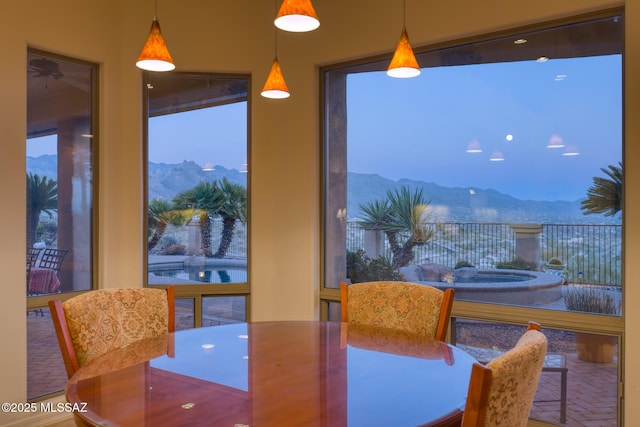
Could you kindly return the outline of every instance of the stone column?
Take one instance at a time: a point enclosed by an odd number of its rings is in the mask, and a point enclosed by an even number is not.
[[[516,239],[516,247],[515,251],[516,257],[528,262],[532,262],[538,265],[540,261],[540,241],[539,237],[542,230],[542,225],[538,224],[511,224],[511,229],[514,231]]]
[[[375,259],[384,254],[384,249],[385,237],[382,231],[378,230],[364,230],[364,250],[367,256],[373,259]]]
[[[358,212],[347,212],[347,147],[346,74],[332,73],[327,85],[331,93],[327,94],[327,98],[332,100],[326,111],[328,122],[326,130],[330,146],[325,152],[326,156],[324,164],[326,179],[324,183],[324,191],[328,193],[325,202],[325,240],[325,285],[329,288],[338,288],[340,281],[346,280],[346,254],[347,218],[355,216]]]
[[[200,223],[198,219],[194,218],[189,224],[188,229],[188,244],[187,253],[190,255],[201,255],[201,238]]]

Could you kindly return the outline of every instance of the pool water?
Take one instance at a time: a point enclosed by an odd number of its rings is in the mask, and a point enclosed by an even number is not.
[[[517,282],[525,281],[533,279],[531,277],[526,275],[514,274],[497,274],[479,273],[472,276],[466,277],[455,277],[455,283],[494,283]]]
[[[230,268],[187,267],[177,270],[159,270],[152,273],[159,277],[166,277],[196,282],[209,283],[247,283],[247,273],[246,268]]]

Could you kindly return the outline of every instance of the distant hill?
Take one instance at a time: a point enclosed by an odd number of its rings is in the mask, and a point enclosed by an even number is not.
[[[42,155],[37,157],[27,157],[26,162],[26,167],[27,171],[32,173],[37,174],[41,177],[44,176],[54,179],[57,177],[57,155]]]
[[[518,199],[491,189],[470,188],[454,188],[444,187],[434,183],[404,179],[396,181],[385,178],[377,174],[362,174],[349,172],[347,179],[348,202],[347,215],[350,219],[360,216],[360,205],[368,203],[376,199],[385,199],[387,191],[405,186],[412,188],[422,187],[426,199],[430,202],[434,220],[452,222],[540,223],[556,223],[621,224],[620,217],[608,218],[601,215],[583,215],[580,209],[580,200],[570,201],[535,201]],[[213,171],[205,171],[193,161],[185,161],[177,164],[149,163],[149,199],[162,198],[170,200],[178,193],[193,187],[200,182],[209,182],[226,177],[229,181],[247,187],[247,174],[234,169],[229,169],[216,165]],[[36,158],[27,157],[27,171],[37,173],[41,176],[53,177],[57,176],[57,155],[44,155]]]
[[[429,202],[434,220],[448,222],[485,222],[508,223],[555,223],[621,224],[620,217],[608,218],[601,215],[584,215],[580,209],[581,200],[569,201],[538,201],[518,199],[491,189],[482,189],[474,187],[460,188],[444,187],[434,183],[404,179],[396,181],[384,178],[377,174],[368,174],[348,173],[347,182],[348,199],[347,212],[348,218],[358,217],[360,213],[360,206],[377,199],[385,200],[387,191],[405,186],[411,189],[422,188],[425,199]]]
[[[229,181],[246,187],[247,183],[246,180],[247,174],[234,169],[227,169],[217,164],[212,171],[203,171],[201,167],[192,161],[184,161],[183,163],[177,164],[154,163],[150,162],[148,167],[149,179],[149,199],[158,198],[162,198],[170,200],[180,192],[192,188],[200,182],[211,182],[225,178]]]
[[[176,164],[155,163],[150,162],[148,166],[149,180],[149,199],[162,198],[169,200],[182,191],[192,188],[200,182],[211,182],[226,177],[230,182],[239,184],[246,187],[247,174],[234,169],[227,169],[218,165],[211,171],[203,171],[201,167],[191,160]],[[27,171],[55,179],[57,175],[57,155],[43,155],[38,157],[27,157]]]

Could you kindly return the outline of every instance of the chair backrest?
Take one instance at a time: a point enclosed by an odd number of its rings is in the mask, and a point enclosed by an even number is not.
[[[42,254],[37,267],[44,268],[49,268],[59,272],[62,266],[64,259],[69,251],[67,250],[63,250],[50,248],[46,248]]]
[[[341,307],[342,321],[352,324],[370,325],[418,333],[442,341],[446,338],[454,296],[454,289],[443,291],[434,287],[426,285],[394,281],[379,281],[358,283],[350,285],[341,282]]]
[[[42,249],[40,248],[28,248],[26,256],[26,269],[27,285],[27,289],[29,285],[30,270],[35,267],[39,256]]]
[[[496,426],[525,427],[527,422],[542,369],[547,348],[547,339],[540,330],[540,325],[530,321],[527,332],[520,338],[515,347],[490,362],[485,366],[478,364],[473,364],[466,404],[462,420],[462,427],[491,427]]]
[[[29,248],[27,252],[26,259],[26,264],[27,270],[28,270],[35,266],[38,259],[38,257],[43,249],[39,248]]]
[[[170,286],[165,290],[145,288],[122,288],[91,291],[72,298],[64,302],[56,300],[49,302],[52,318],[68,376],[71,377],[78,369],[94,359],[106,353],[126,346],[139,340],[156,337],[162,334],[175,331],[174,287]]]

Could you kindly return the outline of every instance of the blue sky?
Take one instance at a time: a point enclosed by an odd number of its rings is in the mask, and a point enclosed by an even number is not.
[[[384,72],[349,75],[348,84],[348,163],[350,172],[375,173],[393,179],[407,178],[431,182],[450,187],[468,187],[491,188],[523,199],[542,200],[573,200],[583,198],[594,176],[604,176],[600,169],[619,162],[622,157],[622,123],[621,56],[550,60],[541,64],[535,61],[443,67],[424,69],[419,77],[411,79],[390,79]],[[564,149],[546,147],[552,134],[560,134],[566,145],[574,145],[580,154],[576,156],[562,156]],[[475,139],[484,151],[472,154],[466,152],[468,144]],[[505,161],[493,162],[488,159],[496,149],[503,153]]]

